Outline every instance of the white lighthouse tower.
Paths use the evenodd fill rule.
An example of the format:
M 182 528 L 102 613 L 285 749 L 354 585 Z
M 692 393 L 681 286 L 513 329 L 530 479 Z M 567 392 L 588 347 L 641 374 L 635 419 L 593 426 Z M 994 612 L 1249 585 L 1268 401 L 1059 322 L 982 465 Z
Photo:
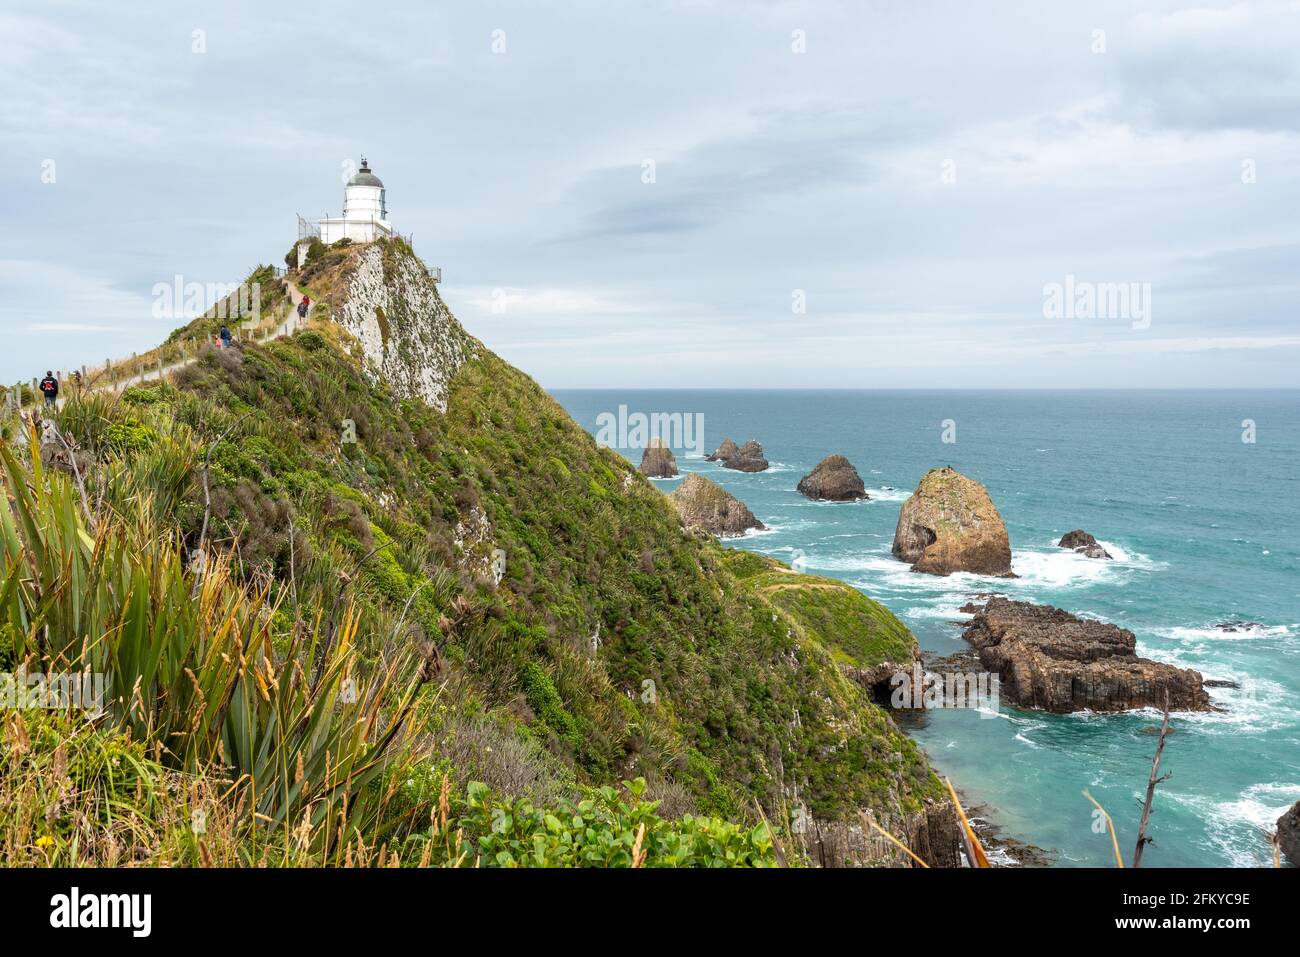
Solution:
M 370 170 L 366 159 L 362 156 L 360 169 L 346 184 L 342 217 L 321 219 L 319 223 L 321 241 L 327 245 L 346 238 L 356 242 L 368 242 L 393 236 L 393 229 L 387 217 L 386 192 L 383 182 Z

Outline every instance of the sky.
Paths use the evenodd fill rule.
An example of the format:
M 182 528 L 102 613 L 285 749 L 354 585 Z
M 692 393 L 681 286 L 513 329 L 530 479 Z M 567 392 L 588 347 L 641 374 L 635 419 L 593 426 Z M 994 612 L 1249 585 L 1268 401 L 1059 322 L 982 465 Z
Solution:
M 340 214 L 343 180 L 363 154 L 385 183 L 391 220 L 429 264 L 443 268 L 442 297 L 471 333 L 547 387 L 1078 388 L 1295 387 L 1300 358 L 1300 0 L 1224 2 L 765 2 L 210 3 L 0 3 L 0 335 L 0 380 L 9 382 L 148 349 L 183 321 L 159 285 L 238 282 L 258 263 L 280 263 L 297 236 L 296 218 Z

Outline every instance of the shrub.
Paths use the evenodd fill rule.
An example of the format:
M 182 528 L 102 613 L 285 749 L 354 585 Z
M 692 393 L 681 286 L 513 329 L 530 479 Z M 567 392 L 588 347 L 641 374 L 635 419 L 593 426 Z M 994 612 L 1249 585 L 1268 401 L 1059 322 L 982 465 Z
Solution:
M 164 391 L 162 387 L 150 387 L 132 386 L 123 391 L 121 398 L 124 403 L 132 405 L 150 405 L 160 402 L 164 397 Z
M 129 417 L 121 421 L 113 422 L 104 432 L 103 441 L 106 448 L 111 451 L 126 455 L 145 450 L 153 446 L 157 439 L 157 434 L 153 429 L 134 417 Z
M 641 800 L 647 787 L 644 779 L 623 783 L 627 800 L 610 786 L 591 790 L 589 796 L 575 804 L 563 800 L 550 809 L 537 807 L 526 799 L 510 802 L 495 801 L 485 784 L 470 784 L 467 799 L 468 811 L 460 823 L 466 834 L 477 835 L 478 864 L 489 867 L 775 867 L 776 860 L 772 839 L 766 823 L 748 828 L 715 818 L 688 815 L 674 822 L 656 815 L 657 803 Z

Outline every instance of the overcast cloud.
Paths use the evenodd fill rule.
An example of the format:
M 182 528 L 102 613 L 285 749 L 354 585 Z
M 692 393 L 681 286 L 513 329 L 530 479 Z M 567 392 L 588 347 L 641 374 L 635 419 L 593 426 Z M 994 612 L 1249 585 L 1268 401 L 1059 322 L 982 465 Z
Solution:
M 1172 2 L 630 2 L 382 4 L 24 4 L 0 2 L 0 325 L 10 346 L 0 354 L 0 377 L 6 382 L 151 347 L 180 320 L 152 318 L 155 283 L 238 281 L 258 262 L 280 262 L 296 237 L 295 215 L 338 215 L 343 165 L 364 153 L 386 184 L 392 220 L 430 264 L 443 267 L 443 297 L 472 334 L 548 386 L 990 387 L 1295 386 L 1300 354 L 1300 1 L 1286 0 L 1190 5 Z M 1045 317 L 1044 284 L 1078 282 L 1151 284 L 1150 321 Z

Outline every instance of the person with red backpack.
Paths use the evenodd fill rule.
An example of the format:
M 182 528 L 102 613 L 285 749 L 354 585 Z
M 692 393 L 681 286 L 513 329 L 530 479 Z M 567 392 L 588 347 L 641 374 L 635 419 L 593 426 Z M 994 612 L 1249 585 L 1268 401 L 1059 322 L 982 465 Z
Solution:
M 39 382 L 39 389 L 43 393 L 45 400 L 45 406 L 50 407 L 55 406 L 59 390 L 59 382 L 54 376 L 52 370 L 47 370 L 46 377 Z

